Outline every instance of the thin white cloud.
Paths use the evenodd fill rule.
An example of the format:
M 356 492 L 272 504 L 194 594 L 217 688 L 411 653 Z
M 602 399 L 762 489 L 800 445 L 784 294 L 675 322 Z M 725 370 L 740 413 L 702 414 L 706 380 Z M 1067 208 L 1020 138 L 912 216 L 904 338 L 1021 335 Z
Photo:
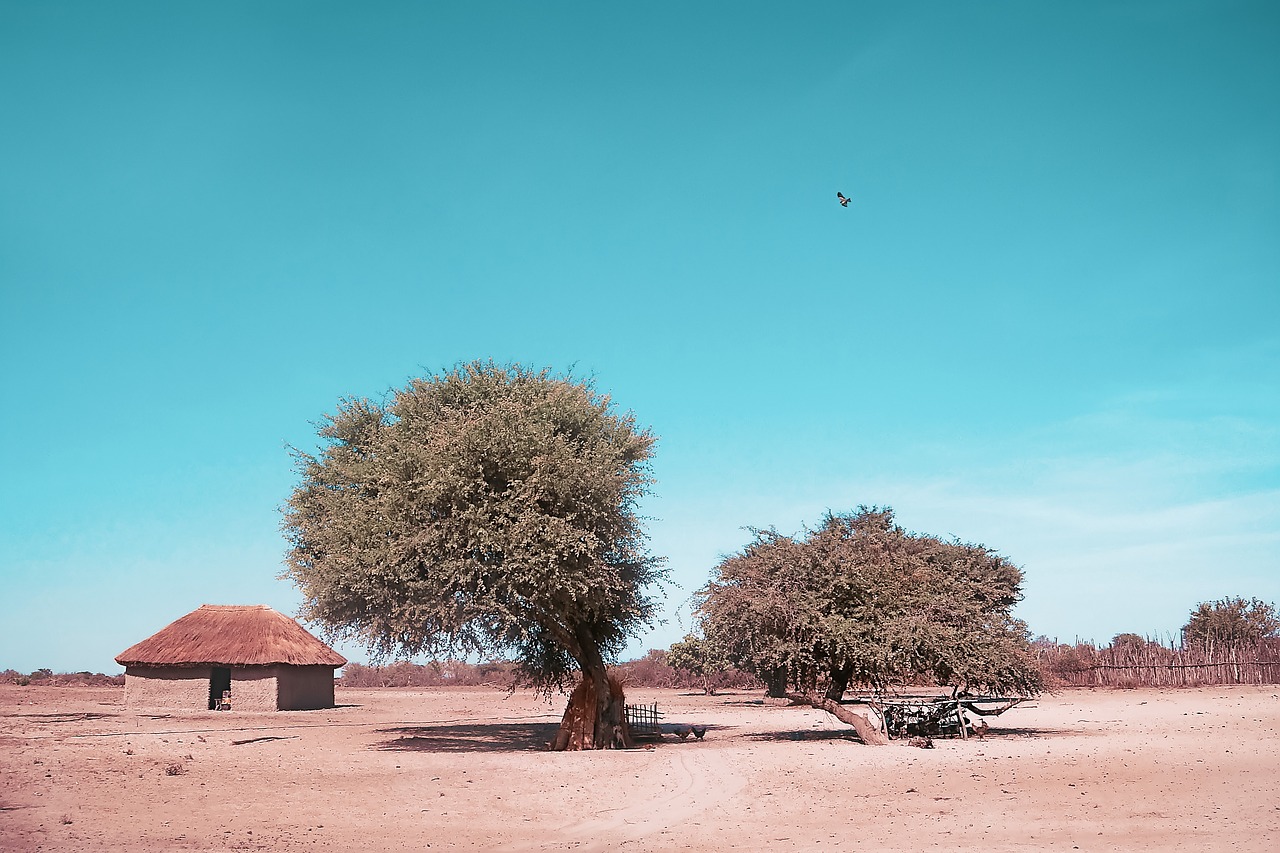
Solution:
M 709 506 L 686 507 L 679 517 L 655 526 L 655 548 L 671 557 L 673 572 L 686 589 L 671 606 L 701 584 L 722 555 L 740 548 L 748 539 L 742 524 L 772 524 L 787 532 L 818 523 L 826 510 L 843 511 L 868 503 L 893 506 L 901 524 L 910 529 L 987 544 L 1025 568 L 1027 597 L 1018 610 L 1036 634 L 1103 641 L 1125 631 L 1175 636 L 1196 603 L 1233 594 L 1280 601 L 1280 420 L 1269 417 L 1280 404 L 1249 395 L 1268 385 L 1256 368 L 1275 359 L 1272 344 L 1202 357 L 1203 372 L 1166 387 L 1132 390 L 1091 412 L 980 443 L 969 441 L 866 463 L 867 476 L 833 481 L 803 470 L 789 483 L 761 483 L 754 489 L 738 488 Z M 650 638 L 649 646 L 677 632 L 672 626 Z

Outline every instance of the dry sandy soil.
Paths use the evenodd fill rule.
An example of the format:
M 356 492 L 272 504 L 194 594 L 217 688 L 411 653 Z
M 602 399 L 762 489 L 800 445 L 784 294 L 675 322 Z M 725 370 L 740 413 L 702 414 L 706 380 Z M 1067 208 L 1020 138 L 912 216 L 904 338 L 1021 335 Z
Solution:
M 554 731 L 561 705 L 496 689 L 338 690 L 338 709 L 252 714 L 203 712 L 150 715 L 123 709 L 121 689 L 0 686 L 0 851 L 181 850 L 808 850 L 1280 850 L 1280 689 L 1240 687 L 1172 691 L 1069 690 L 999 716 L 985 740 L 937 740 L 935 749 L 863 746 L 839 723 L 820 710 L 764 704 L 756 694 L 701 695 L 633 689 L 629 702 L 659 702 L 666 722 L 708 725 L 705 740 L 665 738 L 652 750 L 552 754 L 541 749 Z

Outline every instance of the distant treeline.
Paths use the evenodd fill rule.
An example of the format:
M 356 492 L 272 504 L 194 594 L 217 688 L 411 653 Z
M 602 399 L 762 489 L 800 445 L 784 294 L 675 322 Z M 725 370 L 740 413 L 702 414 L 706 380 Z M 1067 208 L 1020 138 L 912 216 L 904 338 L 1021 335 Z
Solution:
M 1269 638 L 1250 643 L 1235 643 L 1216 646 L 1212 644 L 1185 647 L 1133 634 L 1120 634 L 1109 645 L 1098 647 L 1091 643 L 1061 644 L 1041 638 L 1034 644 L 1047 685 L 1051 687 L 1188 687 L 1235 684 L 1280 684 L 1280 639 Z
M 124 674 L 109 676 L 102 673 L 91 673 L 87 671 L 72 673 L 54 673 L 51 669 L 43 668 L 26 675 L 11 669 L 0 671 L 0 684 L 15 684 L 21 686 L 35 685 L 40 686 L 123 686 L 125 682 Z
M 623 684 L 630 686 L 710 691 L 721 690 L 764 690 L 764 683 L 754 675 L 734 668 L 729 668 L 700 675 L 686 670 L 673 668 L 667 662 L 668 650 L 651 650 L 641 659 L 621 663 L 611 668 L 611 673 L 619 675 Z
M 338 683 L 346 687 L 414 687 L 508 685 L 515 679 L 515 666 L 511 662 L 495 661 L 476 664 L 454 661 L 423 663 L 398 662 L 383 666 L 367 666 L 356 663 L 346 664 Z M 686 671 L 674 669 L 666 663 L 666 650 L 651 650 L 642 658 L 621 663 L 610 668 L 610 673 L 619 677 L 625 685 L 635 687 L 689 689 L 763 689 L 763 684 L 755 677 L 734 669 L 714 673 L 706 678 Z
M 508 685 L 514 676 L 514 664 L 504 661 L 495 661 L 476 664 L 454 661 L 431 662 L 425 665 L 402 661 L 382 666 L 368 666 L 357 663 L 347 663 L 337 683 L 341 686 L 363 688 Z
M 1183 647 L 1174 642 L 1121 633 L 1104 647 L 1087 642 L 1064 644 L 1041 636 L 1033 644 L 1046 684 L 1050 689 L 1072 687 L 1189 687 L 1240 684 L 1280 684 L 1280 638 L 1268 638 L 1252 643 L 1211 644 Z M 337 683 L 347 687 L 509 686 L 515 678 L 515 664 L 505 661 L 476 663 L 449 661 L 420 664 L 402 661 L 379 667 L 348 663 Z M 765 685 L 755 676 L 733 668 L 701 675 L 669 666 L 666 650 L 651 650 L 642 658 L 617 664 L 610 671 L 630 687 L 696 690 L 763 690 Z M 25 674 L 9 668 L 0 672 L 0 684 L 64 687 L 124 686 L 124 676 L 90 672 L 60 673 L 44 668 Z
M 1185 648 L 1132 634 L 1120 634 L 1107 646 L 1084 642 L 1064 644 L 1042 637 L 1033 643 L 1046 685 L 1049 689 L 1073 687 L 1187 687 L 1236 684 L 1280 684 L 1280 640 L 1268 639 L 1254 644 Z M 502 660 L 477 664 L 447 661 L 424 664 L 398 662 L 383 666 L 346 665 L 338 682 L 341 686 L 365 688 L 376 687 L 509 686 L 515 678 L 514 664 Z M 713 671 L 704 676 L 669 666 L 666 650 L 651 650 L 642 658 L 617 664 L 609 670 L 630 687 L 696 690 L 764 690 L 764 683 L 754 676 L 736 669 Z

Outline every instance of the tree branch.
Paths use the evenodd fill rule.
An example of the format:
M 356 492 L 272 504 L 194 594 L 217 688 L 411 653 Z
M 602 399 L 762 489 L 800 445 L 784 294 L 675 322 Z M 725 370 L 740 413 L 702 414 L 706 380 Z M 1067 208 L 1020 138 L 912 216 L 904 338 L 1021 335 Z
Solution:
M 889 740 L 879 727 L 864 716 L 853 712 L 844 706 L 830 699 L 824 697 L 820 698 L 801 694 L 787 694 L 787 698 L 796 704 L 805 705 L 826 711 L 841 721 L 853 727 L 860 739 L 867 745 L 887 745 Z

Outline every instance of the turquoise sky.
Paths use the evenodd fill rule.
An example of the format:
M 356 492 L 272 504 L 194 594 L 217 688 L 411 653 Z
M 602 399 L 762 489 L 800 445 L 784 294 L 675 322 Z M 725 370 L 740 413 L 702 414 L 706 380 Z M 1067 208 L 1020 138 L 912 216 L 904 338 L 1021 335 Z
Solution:
M 631 648 L 665 647 L 688 630 L 687 598 L 754 525 L 792 532 L 833 510 L 888 503 L 906 528 L 985 543 L 1026 568 L 1026 599 L 1018 611 L 1037 635 L 1108 640 L 1115 632 L 1175 633 L 1197 602 L 1234 594 L 1280 601 L 1280 6 L 1273 2 L 660 3 L 0 3 L 0 439 L 5 487 L 0 493 L 0 668 L 117 671 L 114 654 L 203 603 L 265 603 L 295 613 L 299 595 L 283 580 L 279 508 L 296 482 L 286 445 L 314 446 L 314 422 L 343 395 L 377 395 L 417 375 L 473 358 L 513 360 L 590 377 L 660 437 L 649 515 L 654 548 L 673 569 L 668 623 Z

